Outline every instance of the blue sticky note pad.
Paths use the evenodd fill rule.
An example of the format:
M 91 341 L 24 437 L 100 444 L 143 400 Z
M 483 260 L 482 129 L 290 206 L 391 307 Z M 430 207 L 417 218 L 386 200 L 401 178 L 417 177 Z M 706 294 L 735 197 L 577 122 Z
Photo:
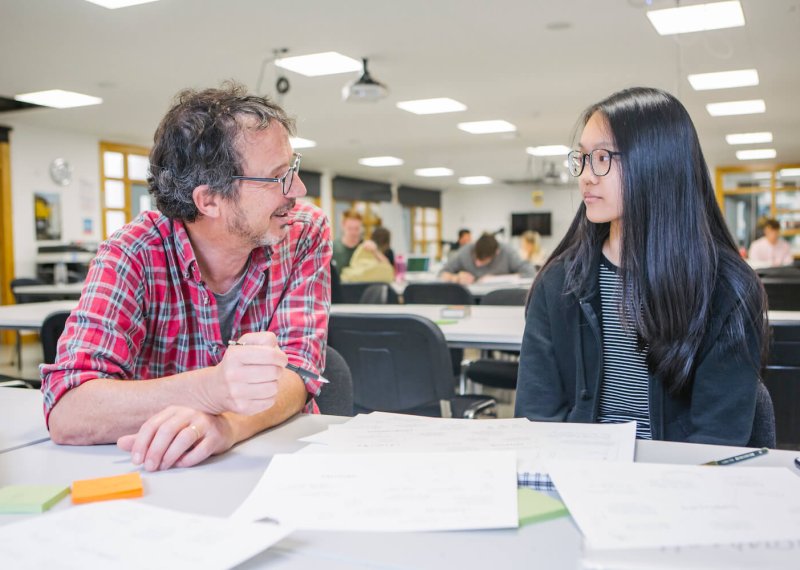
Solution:
M 40 513 L 49 509 L 69 494 L 70 490 L 69 486 L 55 485 L 10 485 L 0 489 L 0 514 Z

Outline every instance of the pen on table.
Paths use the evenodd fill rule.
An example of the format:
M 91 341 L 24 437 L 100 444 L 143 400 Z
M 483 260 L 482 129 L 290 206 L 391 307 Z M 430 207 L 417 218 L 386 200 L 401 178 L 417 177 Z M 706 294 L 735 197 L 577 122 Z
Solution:
M 795 457 L 794 463 L 797 468 L 800 469 L 800 457 L 796 458 Z
M 761 448 L 761 449 L 750 451 L 742 454 L 719 460 L 706 462 L 702 465 L 729 465 L 757 457 L 768 453 L 768 448 Z
M 302 378 L 310 380 L 315 380 L 326 384 L 330 381 L 311 371 L 290 363 L 287 363 L 286 368 L 298 374 Z M 248 343 L 245 343 L 233 340 L 228 340 L 228 346 L 248 346 Z

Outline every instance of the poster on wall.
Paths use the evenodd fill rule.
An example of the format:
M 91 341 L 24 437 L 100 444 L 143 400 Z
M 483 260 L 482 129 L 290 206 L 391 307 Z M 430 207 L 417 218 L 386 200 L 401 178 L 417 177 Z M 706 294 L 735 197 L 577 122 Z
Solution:
M 61 206 L 60 195 L 49 193 L 42 193 L 36 192 L 34 195 L 34 208 L 36 235 L 36 240 L 61 240 L 62 235 L 61 214 Z

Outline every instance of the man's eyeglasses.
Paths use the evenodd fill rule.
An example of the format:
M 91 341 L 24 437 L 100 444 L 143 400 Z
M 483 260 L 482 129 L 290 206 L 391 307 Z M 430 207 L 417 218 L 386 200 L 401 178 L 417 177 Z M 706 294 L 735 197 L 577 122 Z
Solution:
M 588 153 L 583 153 L 579 150 L 575 150 L 568 153 L 568 166 L 570 173 L 573 177 L 577 177 L 581 175 L 584 169 L 587 157 L 588 158 L 591 170 L 597 176 L 606 176 L 610 170 L 613 157 L 622 153 L 612 151 L 605 149 L 596 149 Z
M 287 195 L 291 188 L 295 174 L 295 173 L 299 173 L 302 155 L 294 152 L 292 165 L 284 176 L 277 178 L 251 177 L 247 176 L 232 176 L 233 179 L 238 180 L 259 182 L 266 183 L 280 183 L 283 195 Z

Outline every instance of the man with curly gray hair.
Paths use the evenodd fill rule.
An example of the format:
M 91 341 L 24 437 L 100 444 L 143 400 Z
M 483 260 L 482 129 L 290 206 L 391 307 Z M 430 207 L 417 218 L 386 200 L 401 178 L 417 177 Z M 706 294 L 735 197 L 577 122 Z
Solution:
M 150 158 L 149 188 L 159 212 L 146 212 L 103 242 L 93 262 L 77 309 L 71 313 L 60 341 L 56 363 L 41 367 L 46 418 L 53 441 L 62 444 L 115 443 L 132 454 L 133 463 L 153 470 L 194 465 L 271 426 L 277 425 L 301 410 L 319 412 L 313 397 L 319 394 L 330 304 L 330 227 L 319 208 L 295 200 L 307 193 L 299 174 L 301 156 L 293 152 L 289 140 L 294 124 L 281 108 L 266 98 L 250 95 L 238 84 L 226 84 L 222 88 L 181 92 L 156 131 Z

